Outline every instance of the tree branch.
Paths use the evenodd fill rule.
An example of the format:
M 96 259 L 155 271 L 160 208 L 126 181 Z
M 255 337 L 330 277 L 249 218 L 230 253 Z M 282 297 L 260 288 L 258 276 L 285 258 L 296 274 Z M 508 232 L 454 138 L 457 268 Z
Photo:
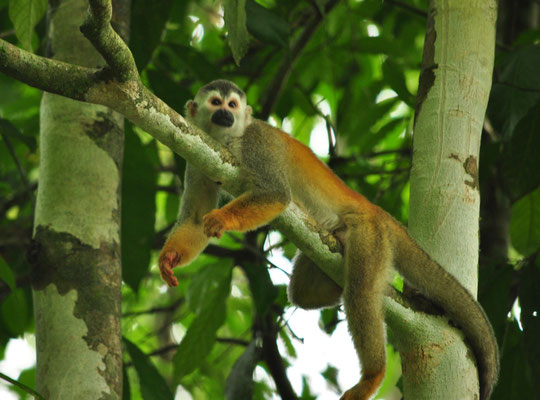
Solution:
M 324 15 L 331 11 L 337 4 L 340 0 L 329 0 L 324 7 L 325 14 L 321 14 L 318 10 L 318 7 L 315 7 L 316 10 L 313 16 L 306 24 L 304 30 L 288 54 L 284 59 L 273 80 L 268 86 L 265 97 L 262 102 L 262 108 L 260 117 L 265 120 L 269 117 L 282 91 L 286 84 L 294 66 L 299 58 L 302 51 L 304 49 L 324 18 Z
M 296 400 L 297 397 L 287 376 L 285 367 L 277 346 L 277 332 L 275 324 L 270 313 L 267 313 L 263 321 L 260 322 L 265 326 L 261 331 L 262 335 L 262 358 L 266 363 L 276 385 L 277 390 L 281 398 L 285 400 Z
M 185 300 L 184 298 L 180 298 L 175 301 L 169 305 L 161 307 L 153 307 L 149 309 L 140 311 L 135 311 L 127 312 L 122 315 L 122 317 L 125 317 L 138 316 L 146 314 L 152 314 L 164 312 L 170 312 L 176 310 Z
M 90 17 L 83 30 L 93 42 L 106 60 L 114 65 L 101 70 L 90 69 L 52 60 L 29 53 L 0 39 L 0 71 L 37 88 L 74 99 L 107 106 L 120 113 L 195 166 L 211 179 L 222 184 L 224 189 L 235 196 L 241 194 L 246 183 L 239 173 L 238 163 L 224 146 L 194 126 L 147 89 L 134 74 L 131 52 L 105 20 L 110 19 L 110 5 L 108 0 L 91 0 Z M 343 285 L 343 272 L 341 266 L 341 244 L 331 233 L 326 231 L 292 203 L 272 224 L 286 236 L 309 257 L 315 261 L 327 275 L 339 284 Z M 326 10 L 336 4 L 338 0 L 331 0 L 327 5 Z
M 100 81 L 99 76 L 99 70 L 75 65 L 38 56 L 30 52 L 21 49 L 1 39 L 0 40 L 0 71 L 13 78 L 34 87 L 48 92 L 65 96 L 77 100 L 84 100 L 84 95 L 90 87 Z
M 89 0 L 89 10 L 85 21 L 80 29 L 87 39 L 93 44 L 96 49 L 104 58 L 108 65 L 112 70 L 116 78 L 121 82 L 129 80 L 134 80 L 139 81 L 139 77 L 135 61 L 127 45 L 115 31 L 110 24 L 112 17 L 112 4 L 110 0 Z
M 2 373 L 0 373 L 0 378 L 18 387 L 25 392 L 41 400 L 45 400 L 45 398 L 37 392 L 28 386 L 27 386 L 16 380 L 11 378 L 8 376 Z

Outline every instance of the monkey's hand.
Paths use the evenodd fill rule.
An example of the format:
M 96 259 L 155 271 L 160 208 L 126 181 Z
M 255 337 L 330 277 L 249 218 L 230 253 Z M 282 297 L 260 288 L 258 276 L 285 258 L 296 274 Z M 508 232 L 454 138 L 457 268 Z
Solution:
M 158 261 L 161 277 L 170 286 L 178 286 L 178 279 L 173 275 L 173 268 L 181 265 L 185 265 L 192 261 L 206 246 L 208 242 L 208 238 L 203 231 L 203 226 L 200 224 L 195 224 L 189 221 L 184 221 L 173 229 L 161 251 Z
M 173 268 L 177 266 L 180 262 L 181 258 L 180 254 L 175 251 L 162 251 L 159 257 L 159 261 L 158 261 L 160 272 L 162 278 L 170 287 L 174 286 L 178 286 L 178 282 L 177 278 L 173 274 Z
M 206 236 L 211 237 L 215 237 L 220 238 L 222 234 L 225 229 L 225 220 L 223 217 L 223 213 L 219 210 L 214 210 L 204 216 L 203 221 L 203 229 Z

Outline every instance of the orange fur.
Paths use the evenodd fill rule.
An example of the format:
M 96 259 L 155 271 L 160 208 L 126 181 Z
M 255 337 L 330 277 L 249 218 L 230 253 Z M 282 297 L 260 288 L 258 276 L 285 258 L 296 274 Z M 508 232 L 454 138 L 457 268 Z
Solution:
M 213 210 L 203 218 L 204 231 L 207 236 L 220 237 L 223 231 L 237 231 L 241 232 L 254 229 L 264 224 L 278 216 L 285 208 L 285 204 L 278 202 L 266 202 L 258 204 L 249 194 L 245 194 L 218 210 Z
M 180 265 L 184 265 L 190 263 L 206 246 L 208 242 L 208 238 L 200 225 L 188 223 L 178 227 L 172 231 L 161 251 L 158 262 L 162 279 L 170 286 L 178 286 L 178 279 L 173 275 L 172 269 Z
M 385 368 L 373 375 L 369 375 L 363 374 L 361 379 L 359 383 L 351 388 L 344 393 L 340 400 L 367 400 L 374 396 L 382 381 L 385 375 Z
M 426 254 L 408 235 L 405 229 L 383 210 L 349 188 L 307 147 L 284 132 L 261 121 L 251 119 L 251 109 L 246 103 L 245 94 L 231 82 L 219 80 L 202 87 L 193 101 L 188 102 L 188 115 L 194 123 L 218 140 L 227 145 L 242 162 L 243 171 L 250 180 L 250 187 L 246 192 L 222 208 L 216 210 L 218 192 L 215 183 L 204 179 L 193 170 L 186 172 L 187 189 L 182 198 L 182 210 L 179 222 L 162 250 L 159 261 L 162 277 L 170 285 L 178 284 L 171 268 L 191 261 L 206 246 L 209 237 L 220 237 L 223 231 L 245 231 L 255 229 L 273 220 L 293 201 L 329 232 L 337 232 L 344 245 L 344 284 L 343 289 L 332 281 L 302 254 L 295 261 L 289 292 L 290 300 L 305 308 L 333 306 L 342 297 L 351 335 L 362 366 L 363 375 L 359 383 L 342 395 L 342 400 L 368 400 L 375 394 L 384 377 L 386 360 L 383 296 L 391 266 L 396 267 L 409 283 L 445 309 L 466 334 L 472 344 L 480 366 L 481 396 L 482 400 L 488 399 L 498 374 L 498 348 L 491 326 L 481 307 L 464 287 Z M 237 107 L 228 107 L 229 101 L 234 101 Z

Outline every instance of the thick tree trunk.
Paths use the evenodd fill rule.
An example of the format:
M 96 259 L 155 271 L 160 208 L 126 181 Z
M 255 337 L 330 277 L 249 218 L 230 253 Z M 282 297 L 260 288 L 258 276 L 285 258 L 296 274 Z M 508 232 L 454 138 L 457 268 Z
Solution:
M 120 214 L 121 167 L 123 148 L 123 117 L 105 107 L 78 102 L 67 98 L 45 93 L 41 103 L 40 172 L 34 227 L 34 260 L 33 277 L 37 362 L 36 382 L 38 391 L 48 399 L 120 399 L 122 395 L 121 315 Z M 86 0 L 57 1 L 49 11 L 49 35 L 48 50 L 53 58 L 81 65 L 94 67 L 105 64 L 101 57 L 79 31 L 88 5 Z M 118 13 L 114 16 L 129 21 L 129 13 Z
M 479 200 L 478 165 L 481 133 L 490 89 L 494 55 L 496 8 L 495 0 L 432 0 L 430 6 L 414 133 L 414 151 L 411 184 L 409 231 L 422 247 L 475 295 L 477 290 Z M 478 379 L 474 360 L 457 331 L 448 326 L 443 330 L 426 330 L 408 339 L 407 350 L 402 355 L 405 397 L 415 399 L 472 399 L 478 397 Z

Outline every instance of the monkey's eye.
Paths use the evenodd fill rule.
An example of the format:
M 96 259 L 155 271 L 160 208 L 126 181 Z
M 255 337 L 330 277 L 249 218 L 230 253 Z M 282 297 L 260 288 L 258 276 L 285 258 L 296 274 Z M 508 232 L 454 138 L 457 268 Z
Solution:
M 221 100 L 217 98 L 213 98 L 211 101 L 211 104 L 215 106 L 218 106 L 222 104 Z
M 229 107 L 234 109 L 235 108 L 237 107 L 237 103 L 234 101 L 230 101 L 228 104 Z

